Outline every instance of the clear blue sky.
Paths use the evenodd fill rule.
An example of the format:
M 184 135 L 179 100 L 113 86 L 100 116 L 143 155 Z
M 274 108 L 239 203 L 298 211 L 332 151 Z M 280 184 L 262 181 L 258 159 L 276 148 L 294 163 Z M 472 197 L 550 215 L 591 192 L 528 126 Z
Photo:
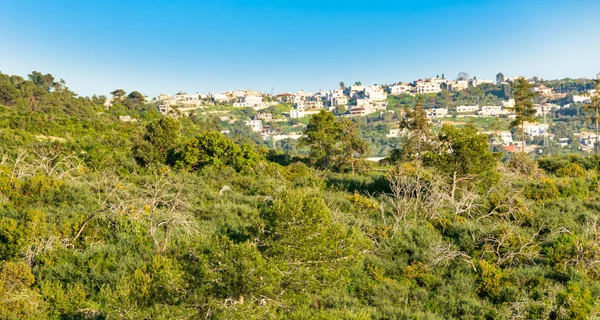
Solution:
M 136 90 L 148 95 L 164 92 L 214 92 L 235 89 L 254 89 L 270 92 L 273 85 L 276 92 L 285 91 L 332 89 L 342 80 L 348 84 L 360 80 L 363 84 L 388 83 L 435 76 L 442 73 L 452 79 L 462 70 L 474 77 L 492 79 L 498 71 L 508 76 L 539 76 L 543 78 L 592 77 L 600 71 L 600 0 L 507 0 L 353 1 L 291 1 L 281 0 L 259 1 L 122 1 L 77 0 L 67 1 L 0 0 L 0 72 L 24 76 L 34 69 L 67 80 L 68 87 L 82 95 L 105 94 L 115 89 Z

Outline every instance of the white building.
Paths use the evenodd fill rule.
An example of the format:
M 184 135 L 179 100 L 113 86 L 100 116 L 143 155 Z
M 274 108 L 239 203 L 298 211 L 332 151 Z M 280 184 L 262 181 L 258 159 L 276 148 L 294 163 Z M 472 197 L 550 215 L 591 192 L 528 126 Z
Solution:
M 253 107 L 262 106 L 263 104 L 262 97 L 260 96 L 244 96 L 239 99 L 239 102 L 233 104 L 234 106 L 239 107 Z
M 504 108 L 511 108 L 515 106 L 515 101 L 514 99 L 510 99 L 501 102 L 501 106 Z
M 420 80 L 416 81 L 416 89 L 418 94 L 435 93 L 437 93 L 441 91 L 440 84 L 433 82 L 429 79 L 427 80 Z
M 158 94 L 156 98 L 159 101 L 169 100 L 171 99 L 171 95 L 169 94 Z
M 447 83 L 447 87 L 449 91 L 460 91 L 468 88 L 469 84 L 470 83 L 466 80 L 459 80 L 455 81 L 450 81 Z
M 474 113 L 478 111 L 479 111 L 480 107 L 478 106 L 457 106 L 456 108 L 456 112 L 459 113 Z
M 340 97 L 334 96 L 331 101 L 331 105 L 335 107 L 339 106 L 348 105 L 348 98 L 345 96 L 338 96 Z
M 361 85 L 351 85 L 349 89 L 349 95 L 351 98 L 355 98 L 364 93 L 365 89 L 365 87 Z
M 482 132 L 493 138 L 492 144 L 505 146 L 507 145 L 511 145 L 513 142 L 512 133 L 509 131 L 492 131 L 488 132 Z
M 507 114 L 509 112 L 504 110 L 503 110 L 501 106 L 482 106 L 481 109 L 478 114 L 482 116 L 492 116 L 497 117 L 503 114 Z
M 436 108 L 432 109 L 427 109 L 427 117 L 431 119 L 432 118 L 440 118 L 444 117 L 448 115 L 448 109 L 446 108 Z
M 407 84 L 397 84 L 390 87 L 390 93 L 393 95 L 400 95 L 405 93 L 409 93 L 411 89 L 411 86 Z
M 259 112 L 255 115 L 254 119 L 257 120 L 272 121 L 272 115 L 271 113 Z
M 591 103 L 591 96 L 585 95 L 573 95 L 573 102 L 576 103 Z
M 484 84 L 495 84 L 495 82 L 491 80 L 487 79 L 473 79 L 472 84 L 474 86 L 478 86 Z
M 548 124 L 542 124 L 525 122 L 523 126 L 526 134 L 532 137 L 537 137 L 535 136 L 543 135 L 548 130 L 549 126 Z
M 365 89 L 365 94 L 370 100 L 375 101 L 380 101 L 385 100 L 387 99 L 387 95 L 384 90 L 381 86 L 370 86 Z
M 253 131 L 257 132 L 261 132 L 263 129 L 263 125 L 262 120 L 247 120 L 249 121 L 245 121 L 245 125 L 251 127 Z
M 216 94 L 212 94 L 211 97 L 215 102 L 228 102 L 230 99 L 228 95 L 224 93 L 214 93 Z

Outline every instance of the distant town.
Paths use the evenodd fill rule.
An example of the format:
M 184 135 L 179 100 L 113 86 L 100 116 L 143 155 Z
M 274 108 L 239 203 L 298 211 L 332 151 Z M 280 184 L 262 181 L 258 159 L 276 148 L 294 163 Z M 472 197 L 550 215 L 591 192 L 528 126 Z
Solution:
M 225 123 L 241 122 L 265 140 L 279 141 L 286 139 L 296 140 L 302 136 L 303 120 L 325 109 L 340 117 L 372 117 L 390 120 L 399 119 L 405 107 L 410 107 L 402 97 L 439 97 L 447 94 L 452 103 L 445 106 L 435 100 L 426 107 L 427 117 L 435 124 L 440 125 L 449 121 L 458 124 L 479 119 L 512 119 L 516 116 L 510 111 L 515 102 L 508 93 L 494 95 L 494 91 L 509 86 L 518 77 L 506 77 L 500 72 L 494 80 L 471 77 L 465 73 L 460 73 L 454 80 L 448 79 L 443 75 L 425 79 L 381 85 L 363 85 L 360 81 L 347 85 L 342 81 L 336 89 L 311 92 L 301 90 L 297 92 L 266 93 L 254 90 L 236 90 L 218 93 L 193 93 L 179 92 L 174 94 L 162 93 L 154 97 L 144 97 L 146 103 L 155 105 L 162 115 L 180 118 L 196 113 L 218 117 L 219 121 Z M 532 90 L 538 94 L 535 107 L 539 122 L 525 122 L 524 129 L 530 143 L 524 147 L 527 152 L 536 151 L 538 144 L 546 145 L 550 141 L 563 148 L 576 140 L 578 150 L 589 152 L 593 151 L 596 134 L 590 131 L 578 130 L 568 137 L 550 131 L 551 119 L 558 110 L 589 103 L 595 93 L 591 80 L 586 84 L 574 86 L 559 80 L 546 81 L 535 77 L 527 80 L 534 86 Z M 521 147 L 522 142 L 514 137 L 514 133 L 501 126 L 481 126 L 482 132 L 490 135 L 492 144 L 507 152 L 514 152 Z M 467 95 L 468 90 L 486 92 L 484 99 L 478 98 L 477 103 L 459 104 L 461 92 Z M 389 139 L 402 137 L 406 132 L 392 124 L 386 129 L 385 136 Z M 234 110 L 245 108 L 254 110 L 250 116 L 236 116 Z M 279 124 L 291 121 L 296 125 L 284 129 Z M 122 116 L 121 121 L 136 121 L 128 116 Z M 112 99 L 107 99 L 106 106 L 110 105 Z M 228 134 L 229 130 L 223 129 L 223 133 Z M 279 110 L 277 115 L 270 111 Z M 600 79 L 600 73 L 595 76 Z

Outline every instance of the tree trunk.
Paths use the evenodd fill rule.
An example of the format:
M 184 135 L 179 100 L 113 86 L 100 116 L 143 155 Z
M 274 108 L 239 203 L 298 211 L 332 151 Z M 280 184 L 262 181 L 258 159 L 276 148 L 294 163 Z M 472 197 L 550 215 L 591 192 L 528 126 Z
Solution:
M 523 155 L 525 153 L 524 149 L 525 143 L 525 137 L 524 122 L 522 122 L 522 127 L 521 125 L 522 131 L 522 151 Z
M 455 200 L 455 195 L 457 179 L 457 170 L 455 169 L 453 173 L 452 179 L 452 183 L 451 196 L 452 200 Z

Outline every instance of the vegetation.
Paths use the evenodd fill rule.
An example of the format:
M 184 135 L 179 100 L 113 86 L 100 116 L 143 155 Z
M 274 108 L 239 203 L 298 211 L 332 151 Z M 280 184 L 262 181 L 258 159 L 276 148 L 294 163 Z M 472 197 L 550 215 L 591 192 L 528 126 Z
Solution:
M 328 113 L 314 114 L 305 130 L 308 156 L 291 157 L 222 135 L 213 119 L 194 116 L 177 119 L 163 118 L 148 105 L 128 105 L 126 92 L 107 109 L 101 97 L 79 97 L 51 76 L 33 72 L 28 80 L 0 74 L 0 319 L 446 319 L 488 319 L 519 318 L 584 319 L 600 317 L 600 213 L 599 182 L 600 157 L 579 155 L 547 156 L 535 160 L 521 154 L 504 160 L 491 151 L 486 138 L 470 124 L 460 128 L 446 124 L 437 133 L 421 125 L 406 125 L 406 130 L 422 130 L 429 147 L 420 147 L 419 157 L 398 157 L 384 164 L 368 163 L 358 158 L 367 147 L 360 133 L 367 123 L 337 120 Z M 118 117 L 123 111 L 137 118 L 138 122 L 121 122 Z M 418 120 L 417 107 L 406 114 L 408 124 Z M 399 124 L 402 119 L 398 116 L 388 122 Z

